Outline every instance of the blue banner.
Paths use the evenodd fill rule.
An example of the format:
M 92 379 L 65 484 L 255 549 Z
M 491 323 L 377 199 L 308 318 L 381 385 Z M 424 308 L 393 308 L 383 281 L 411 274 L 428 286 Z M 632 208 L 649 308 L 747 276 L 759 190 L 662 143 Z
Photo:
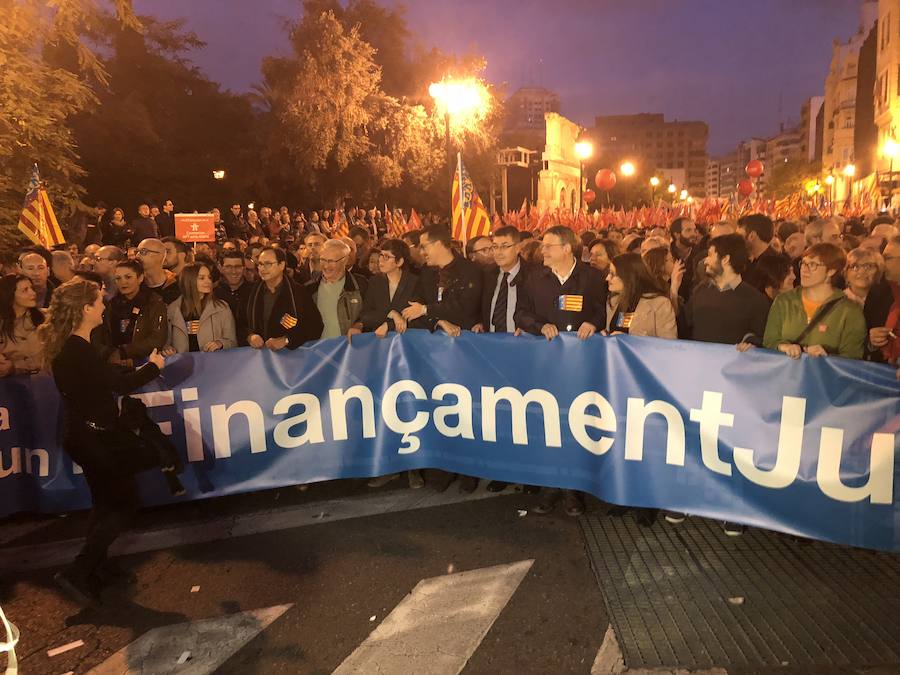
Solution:
M 837 358 L 791 360 L 763 349 L 740 355 L 732 346 L 621 336 L 580 341 L 570 333 L 554 339 L 464 333 L 457 338 L 412 331 L 382 339 L 367 335 L 318 342 L 292 352 L 274 353 L 245 349 L 173 357 L 158 380 L 142 393 L 155 420 L 172 436 L 188 462 L 182 480 L 194 499 L 338 478 L 367 477 L 428 466 L 485 478 L 579 489 L 616 504 L 663 508 L 862 547 L 900 551 L 900 509 L 896 504 L 897 431 L 900 426 L 900 386 L 892 368 Z M 60 400 L 49 377 L 7 379 L 0 384 L 0 513 L 71 510 L 90 506 L 87 484 L 59 447 Z M 171 502 L 161 473 L 150 471 L 139 477 L 145 503 Z

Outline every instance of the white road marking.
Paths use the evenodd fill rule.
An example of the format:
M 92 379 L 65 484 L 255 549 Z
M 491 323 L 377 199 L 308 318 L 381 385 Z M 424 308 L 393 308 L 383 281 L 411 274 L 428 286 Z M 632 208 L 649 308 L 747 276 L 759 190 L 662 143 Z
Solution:
M 452 675 L 460 672 L 478 647 L 497 617 L 507 604 L 534 562 L 526 559 L 516 563 L 485 568 L 422 580 L 412 591 L 335 671 L 334 675 L 385 673 L 415 673 L 419 675 Z
M 180 675 L 207 675 L 213 672 L 245 645 L 291 608 L 294 604 L 287 604 L 214 618 L 152 629 L 127 646 L 118 651 L 101 664 L 89 671 L 87 675 L 159 675 L 173 673 Z
M 470 495 L 460 494 L 452 488 L 443 494 L 429 490 L 400 490 L 354 498 L 347 498 L 184 523 L 177 526 L 147 531 L 126 533 L 116 541 L 111 550 L 111 556 L 168 549 L 177 546 L 223 540 L 238 537 L 356 518 L 453 504 L 483 499 L 513 493 L 511 488 L 499 493 L 486 492 L 483 485 Z M 40 545 L 3 548 L 0 552 L 0 570 L 30 570 L 63 565 L 73 560 L 83 543 L 81 538 L 64 540 Z

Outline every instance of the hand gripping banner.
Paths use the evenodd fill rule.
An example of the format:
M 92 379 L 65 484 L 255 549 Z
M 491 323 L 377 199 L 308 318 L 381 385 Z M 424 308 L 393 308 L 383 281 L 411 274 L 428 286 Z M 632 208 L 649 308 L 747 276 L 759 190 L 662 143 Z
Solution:
M 179 356 L 169 361 L 162 376 L 141 394 L 154 417 L 184 453 L 187 464 L 182 480 L 194 499 L 338 478 L 358 478 L 429 467 L 493 479 L 582 490 L 615 504 L 661 508 L 862 547 L 900 552 L 900 509 L 896 504 L 897 432 L 900 427 L 900 385 L 890 367 L 830 357 L 795 360 L 763 349 L 740 355 L 733 346 L 621 336 L 580 341 L 570 333 L 555 339 L 465 333 L 457 338 L 411 330 L 381 340 L 370 334 L 318 342 L 289 353 L 245 349 Z M 59 447 L 60 402 L 51 378 L 11 378 L 0 383 L 0 513 L 83 509 L 91 503 L 85 480 Z M 139 476 L 145 504 L 172 502 L 159 471 Z

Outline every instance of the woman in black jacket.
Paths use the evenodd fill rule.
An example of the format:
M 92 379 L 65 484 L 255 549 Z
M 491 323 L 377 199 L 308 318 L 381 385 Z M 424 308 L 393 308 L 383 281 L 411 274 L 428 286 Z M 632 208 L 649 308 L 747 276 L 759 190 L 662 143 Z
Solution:
M 404 333 L 408 327 L 419 327 L 415 321 L 410 326 L 400 313 L 412 302 L 420 302 L 422 297 L 417 276 L 410 271 L 412 262 L 409 246 L 401 239 L 387 239 L 382 244 L 379 256 L 379 268 L 381 273 L 370 278 L 362 311 L 359 318 L 366 332 L 373 332 L 380 338 L 384 338 L 391 329 L 400 334 Z M 410 487 L 416 489 L 424 487 L 424 479 L 420 471 L 412 470 L 407 473 Z M 367 484 L 371 487 L 380 487 L 397 478 L 400 474 L 392 474 L 374 478 Z
M 388 239 L 383 242 L 379 256 L 379 266 L 381 273 L 370 278 L 360 318 L 365 332 L 373 332 L 379 337 L 385 337 L 391 329 L 401 334 L 409 327 L 419 327 L 415 321 L 411 326 L 402 316 L 402 312 L 410 302 L 421 302 L 421 294 L 418 277 L 411 272 L 411 255 L 408 245 L 400 239 Z
M 44 345 L 44 359 L 49 366 L 64 403 L 63 448 L 81 466 L 91 491 L 93 508 L 85 545 L 71 566 L 54 577 L 65 592 L 81 604 L 93 606 L 99 603 L 99 580 L 115 571 L 106 559 L 109 546 L 129 524 L 138 507 L 138 493 L 133 474 L 147 468 L 135 435 L 121 427 L 115 393 L 127 393 L 148 383 L 159 375 L 165 360 L 154 348 L 144 366 L 131 372 L 108 365 L 90 343 L 91 331 L 103 323 L 104 304 L 102 292 L 97 284 L 75 278 L 54 290 L 46 321 L 39 327 L 39 335 Z

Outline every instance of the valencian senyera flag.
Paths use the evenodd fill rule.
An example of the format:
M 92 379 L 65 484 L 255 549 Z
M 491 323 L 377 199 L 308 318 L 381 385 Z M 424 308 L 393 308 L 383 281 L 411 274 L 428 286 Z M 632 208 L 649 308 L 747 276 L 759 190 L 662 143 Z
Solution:
M 31 241 L 36 245 L 51 249 L 55 246 L 65 242 L 47 193 L 41 183 L 37 163 L 33 168 L 32 175 L 18 225 L 19 230 Z
M 464 167 L 459 153 L 457 159 L 457 169 L 454 175 L 451 200 L 452 208 L 452 237 L 465 243 L 470 239 L 477 236 L 485 236 L 490 233 L 491 221 L 470 177 Z

